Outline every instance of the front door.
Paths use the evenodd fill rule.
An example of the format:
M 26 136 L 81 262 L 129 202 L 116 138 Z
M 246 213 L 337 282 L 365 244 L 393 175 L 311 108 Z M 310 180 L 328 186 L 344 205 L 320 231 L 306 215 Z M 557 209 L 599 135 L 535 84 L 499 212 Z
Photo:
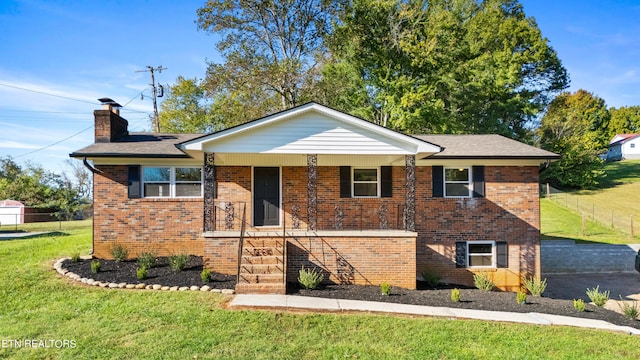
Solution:
M 254 226 L 270 226 L 279 225 L 280 203 L 280 176 L 278 167 L 254 167 L 254 187 L 253 191 L 254 195 Z

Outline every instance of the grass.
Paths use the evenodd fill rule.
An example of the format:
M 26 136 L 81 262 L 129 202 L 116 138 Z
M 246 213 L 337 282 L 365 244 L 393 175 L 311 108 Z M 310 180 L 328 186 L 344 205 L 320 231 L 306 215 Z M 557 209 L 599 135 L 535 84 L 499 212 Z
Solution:
M 216 359 L 288 359 L 311 358 L 324 359 L 347 358 L 371 359 L 456 358 L 480 359 L 499 358 L 580 358 L 587 355 L 591 358 L 635 359 L 640 357 L 636 337 L 608 332 L 574 328 L 473 321 L 454 321 L 441 319 L 397 317 L 385 315 L 351 314 L 300 314 L 264 311 L 229 311 L 222 306 L 228 298 L 212 293 L 190 292 L 164 292 L 113 290 L 80 286 L 56 275 L 51 268 L 54 259 L 77 252 L 85 255 L 90 251 L 91 237 L 90 226 L 68 231 L 62 235 L 21 240 L 0 241 L 0 325 L 0 340 L 46 339 L 75 340 L 76 348 L 56 349 L 0 348 L 0 358 L 25 359 L 86 359 L 105 358 L 122 359 L 142 357 L 149 359 L 181 358 Z
M 607 177 L 601 188 L 597 190 L 571 192 L 553 195 L 554 203 L 548 199 L 541 199 L 541 230 L 543 239 L 567 238 L 585 241 L 617 244 L 640 243 L 640 209 L 638 205 L 640 201 L 640 160 L 626 160 L 626 161 L 607 163 L 605 169 Z M 584 234 L 582 228 L 582 215 L 587 219 Z M 634 237 L 631 237 L 631 217 L 634 221 Z

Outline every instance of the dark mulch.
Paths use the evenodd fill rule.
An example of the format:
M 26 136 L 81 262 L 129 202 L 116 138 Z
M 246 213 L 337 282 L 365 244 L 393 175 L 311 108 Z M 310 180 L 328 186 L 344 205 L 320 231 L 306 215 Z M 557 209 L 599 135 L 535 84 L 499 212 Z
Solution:
M 418 283 L 418 291 L 394 287 L 390 296 L 381 295 L 379 286 L 345 285 L 322 285 L 320 289 L 313 290 L 301 289 L 297 284 L 289 283 L 287 289 L 288 294 L 305 296 L 400 303 L 431 306 L 526 313 L 534 312 L 602 320 L 618 325 L 640 328 L 640 321 L 631 320 L 618 313 L 588 304 L 584 313 L 574 309 L 572 300 L 567 300 L 528 296 L 526 305 L 517 304 L 514 292 L 486 291 L 455 285 L 444 285 L 436 289 L 429 289 L 422 283 Z M 200 275 L 202 268 L 202 257 L 190 256 L 187 266 L 184 270 L 177 272 L 170 270 L 167 257 L 159 257 L 156 266 L 149 270 L 148 279 L 138 280 L 136 276 L 136 261 L 117 262 L 109 260 L 101 260 L 101 271 L 97 274 L 92 273 L 90 267 L 91 260 L 81 260 L 75 264 L 68 260 L 63 263 L 63 267 L 83 277 L 90 278 L 98 281 L 120 283 L 124 282 L 132 284 L 143 283 L 170 286 L 202 286 Z M 226 289 L 235 289 L 236 277 L 213 273 L 211 282 L 206 284 L 213 288 Z M 450 300 L 451 290 L 455 287 L 459 288 L 461 293 L 461 301 L 457 303 Z
M 81 276 L 99 281 L 107 282 L 137 284 L 141 283 L 150 284 L 159 284 L 165 286 L 200 286 L 207 285 L 213 288 L 224 289 L 234 289 L 236 284 L 236 277 L 217 273 L 212 273 L 212 280 L 205 284 L 201 282 L 200 274 L 203 269 L 202 257 L 190 256 L 185 268 L 181 271 L 174 271 L 170 268 L 167 257 L 159 257 L 156 263 L 148 272 L 147 278 L 143 280 L 137 280 L 136 275 L 137 263 L 133 261 L 115 262 L 117 261 L 98 259 L 101 263 L 101 268 L 99 273 L 95 274 L 91 272 L 91 260 L 81 260 L 75 264 L 68 259 L 62 263 L 64 268 Z
M 571 300 L 553 299 L 545 297 L 528 296 L 526 304 L 517 304 L 516 299 L 516 294 L 511 292 L 489 291 L 484 291 L 474 288 L 467 288 L 463 286 L 445 285 L 436 289 L 429 289 L 423 284 L 419 284 L 418 290 L 411 290 L 400 288 L 393 288 L 390 296 L 381 295 L 380 286 L 338 285 L 323 285 L 320 289 L 312 290 L 302 289 L 296 284 L 289 283 L 287 293 L 296 295 L 344 299 L 388 302 L 429 306 L 526 313 L 534 312 L 593 319 L 603 320 L 617 325 L 628 326 L 640 329 L 640 321 L 628 319 L 621 314 L 586 303 L 586 312 L 580 312 L 576 311 Z M 455 287 L 460 288 L 461 302 L 451 302 L 451 290 Z

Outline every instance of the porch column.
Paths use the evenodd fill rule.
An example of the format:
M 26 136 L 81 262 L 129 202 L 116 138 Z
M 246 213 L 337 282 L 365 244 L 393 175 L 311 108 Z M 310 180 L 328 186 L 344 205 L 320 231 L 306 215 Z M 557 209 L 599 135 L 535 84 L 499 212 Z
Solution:
M 214 153 L 204 153 L 204 167 L 203 165 L 204 185 L 204 232 L 212 232 L 215 228 L 215 206 L 214 202 L 215 196 L 215 168 Z
M 307 191 L 308 207 L 307 211 L 308 215 L 308 229 L 312 231 L 317 230 L 317 154 L 307 154 L 308 176 Z
M 415 160 L 416 162 L 415 155 L 405 155 L 405 160 L 406 186 L 405 197 L 404 226 L 406 231 L 415 231 Z

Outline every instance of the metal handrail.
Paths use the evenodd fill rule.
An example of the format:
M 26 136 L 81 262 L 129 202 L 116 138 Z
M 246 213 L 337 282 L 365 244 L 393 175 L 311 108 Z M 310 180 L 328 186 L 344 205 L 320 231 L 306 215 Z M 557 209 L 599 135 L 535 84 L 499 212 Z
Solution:
M 243 204 L 243 213 L 241 221 L 241 227 L 238 248 L 238 254 L 237 277 L 237 283 L 241 282 L 240 281 L 240 274 L 242 261 L 242 257 L 244 238 L 246 227 L 246 204 L 247 203 Z

